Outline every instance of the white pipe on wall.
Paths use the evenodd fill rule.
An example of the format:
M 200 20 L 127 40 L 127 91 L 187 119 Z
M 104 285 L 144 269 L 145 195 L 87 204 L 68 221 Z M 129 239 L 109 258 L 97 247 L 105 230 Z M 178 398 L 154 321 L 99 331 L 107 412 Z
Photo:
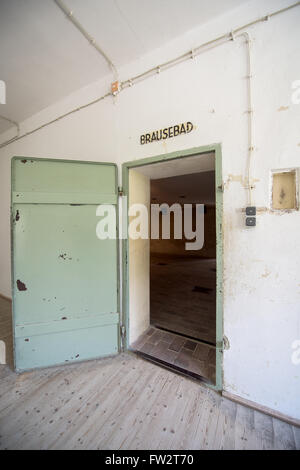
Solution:
M 252 90 L 252 76 L 251 53 L 251 40 L 250 36 L 248 32 L 244 31 L 236 37 L 243 37 L 246 39 L 247 55 L 247 63 L 248 71 L 247 69 L 248 99 L 248 153 L 246 169 L 246 176 L 248 196 L 248 205 L 252 206 L 253 203 L 252 198 L 252 188 L 253 190 L 251 179 L 251 162 L 254 149 L 253 138 L 253 115 Z
M 291 9 L 300 5 L 300 0 L 294 4 L 286 8 L 276 11 L 271 14 L 258 19 L 251 22 L 217 38 L 201 45 L 176 58 L 152 68 L 145 72 L 122 82 L 121 83 L 120 91 L 144 79 L 149 78 L 157 73 L 165 70 L 186 60 L 196 57 L 203 49 L 208 48 L 216 47 L 229 41 L 231 41 L 235 34 L 244 30 L 249 27 L 259 23 L 267 21 L 270 18 L 281 13 L 283 13 Z M 68 112 L 63 114 L 52 120 L 47 122 L 42 125 L 11 140 L 0 144 L 0 149 L 13 142 L 28 136 L 49 125 L 80 110 L 97 103 L 114 94 L 110 91 L 104 95 L 79 107 L 73 109 Z
M 2 115 L 0 115 L 0 119 L 6 120 L 8 122 L 14 125 L 17 129 L 17 134 L 15 136 L 1 144 L 0 149 L 2 145 L 4 146 L 9 144 L 10 143 L 15 141 L 19 136 L 20 132 L 20 128 L 18 123 Z
M 192 59 L 204 51 L 218 46 L 233 40 L 238 37 L 245 37 L 247 48 L 247 55 L 248 71 L 247 75 L 248 89 L 248 140 L 248 152 L 246 170 L 246 179 L 247 183 L 246 188 L 248 192 L 248 204 L 252 206 L 252 194 L 251 171 L 251 163 L 254 149 L 253 140 L 253 118 L 252 95 L 252 77 L 251 54 L 251 41 L 250 36 L 246 29 L 259 23 L 264 22 L 275 16 L 290 10 L 300 5 L 300 0 L 294 4 L 253 21 L 219 37 L 202 44 L 195 48 L 177 57 L 150 69 L 136 76 L 121 82 L 120 87 L 120 91 L 154 75 L 170 68 L 186 60 Z M 76 108 L 28 132 L 18 136 L 0 144 L 0 149 L 20 139 L 30 135 L 47 126 L 61 119 L 96 103 L 104 99 L 109 96 L 114 96 L 111 91 L 104 95 L 82 106 Z M 65 6 L 61 0 L 53 0 L 57 4 L 86 38 L 105 58 L 116 74 L 117 72 L 114 65 L 97 44 L 93 38 L 87 33 L 78 21 L 74 17 L 71 11 Z
M 68 18 L 81 33 L 88 41 L 101 55 L 106 61 L 112 70 L 116 81 L 118 78 L 118 74 L 117 70 L 115 66 L 111 60 L 99 45 L 96 41 L 86 30 L 77 19 L 73 14 L 73 12 L 66 6 L 62 0 L 54 0 L 54 1 L 61 10 L 66 14 Z

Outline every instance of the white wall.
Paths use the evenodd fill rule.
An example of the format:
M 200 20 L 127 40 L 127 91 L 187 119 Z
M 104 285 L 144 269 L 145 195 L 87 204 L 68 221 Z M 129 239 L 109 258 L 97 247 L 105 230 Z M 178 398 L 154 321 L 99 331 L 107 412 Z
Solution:
M 122 92 L 114 102 L 109 99 L 69 117 L 0 151 L 1 268 L 0 293 L 10 295 L 9 190 L 9 159 L 14 155 L 120 162 L 218 142 L 222 142 L 224 194 L 224 331 L 230 342 L 230 349 L 224 352 L 224 388 L 230 392 L 300 419 L 300 365 L 294 365 L 291 360 L 293 340 L 300 339 L 300 236 L 300 213 L 296 212 L 283 215 L 275 215 L 269 212 L 270 170 L 299 166 L 300 148 L 299 124 L 300 106 L 291 103 L 291 83 L 300 78 L 299 52 L 300 34 L 299 25 L 300 7 L 249 29 L 253 39 L 252 53 L 253 58 L 255 146 L 253 172 L 255 180 L 254 201 L 257 206 L 268 208 L 257 216 L 257 227 L 245 231 L 241 209 L 246 205 L 246 192 L 240 181 L 245 173 L 247 149 L 247 126 L 246 63 L 245 46 L 240 39 L 209 51 Z M 152 66 L 171 58 L 199 44 L 292 2 L 281 0 L 255 0 L 240 9 L 182 37 L 119 71 L 121 79 L 125 79 Z M 105 81 L 84 89 L 27 121 L 21 127 L 27 130 L 106 91 L 109 84 Z M 162 142 L 140 146 L 138 137 L 146 131 L 154 130 L 189 120 L 194 123 L 196 129 L 192 133 Z M 230 175 L 234 175 L 234 181 L 230 182 Z M 278 111 L 283 105 L 287 109 Z
M 129 344 L 131 345 L 150 327 L 150 240 L 141 238 L 137 239 L 129 238 L 129 309 L 130 313 L 129 324 Z M 150 214 L 150 179 L 138 171 L 131 169 L 129 172 L 129 208 L 134 204 L 142 204 L 148 208 L 148 214 Z M 130 221 L 135 217 L 130 217 L 129 220 Z

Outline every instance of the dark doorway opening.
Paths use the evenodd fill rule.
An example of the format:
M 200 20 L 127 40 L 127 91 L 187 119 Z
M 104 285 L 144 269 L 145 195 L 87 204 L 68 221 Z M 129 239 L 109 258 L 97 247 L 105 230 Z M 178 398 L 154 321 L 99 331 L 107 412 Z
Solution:
M 211 170 L 160 178 L 150 178 L 150 204 L 168 204 L 193 205 L 193 228 L 195 230 L 196 204 L 204 204 L 204 244 L 201 250 L 186 250 L 187 239 L 174 239 L 174 216 L 171 212 L 171 239 L 163 239 L 161 232 L 159 239 L 151 239 L 150 244 L 150 327 L 132 347 L 147 358 L 184 373 L 211 383 L 215 385 L 216 359 L 216 212 L 215 189 L 215 170 Z
M 214 171 L 210 171 L 154 180 L 151 181 L 151 202 L 161 204 L 166 201 L 169 205 L 176 203 L 181 205 L 188 204 L 193 204 L 193 220 L 196 209 L 196 204 L 204 204 L 204 247 L 199 250 L 186 250 L 186 239 L 175 239 L 172 225 L 174 218 L 171 213 L 171 236 L 170 240 L 159 239 L 150 241 L 150 323 L 155 326 L 187 337 L 202 341 L 215 346 L 216 330 L 216 263 L 215 188 L 215 176 Z

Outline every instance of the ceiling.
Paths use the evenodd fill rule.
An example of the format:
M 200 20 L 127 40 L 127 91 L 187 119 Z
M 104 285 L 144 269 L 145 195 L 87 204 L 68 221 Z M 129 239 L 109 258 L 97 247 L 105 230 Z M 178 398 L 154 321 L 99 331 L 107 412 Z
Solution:
M 151 203 L 161 204 L 162 203 L 168 203 L 169 205 L 175 203 L 189 204 L 194 203 L 211 204 L 215 204 L 215 171 L 210 171 L 208 172 L 194 173 L 181 176 L 176 176 L 162 179 L 152 180 L 151 183 Z
M 111 73 L 107 63 L 79 32 L 53 0 L 0 0 L 0 80 L 5 80 L 7 93 L 6 104 L 0 104 L 0 114 L 15 121 L 20 122 L 78 89 L 104 77 Z M 84 27 L 93 37 L 113 62 L 118 67 L 137 59 L 146 53 L 165 44 L 175 38 L 194 28 L 247 2 L 248 0 L 72 0 L 64 0 L 65 4 Z M 0 133 L 10 125 L 0 119 Z
M 149 177 L 151 180 L 165 178 L 203 172 L 207 172 L 215 169 L 215 162 L 214 153 L 214 152 L 196 155 L 190 157 L 186 157 L 181 159 L 177 158 L 173 160 L 166 161 L 138 167 L 133 169 Z
M 175 201 L 185 203 L 197 203 L 215 204 L 215 154 L 212 152 L 186 157 L 181 159 L 177 158 L 176 159 L 137 167 L 132 169 L 147 176 L 151 181 L 151 203 L 160 203 L 164 202 L 170 204 L 174 203 Z

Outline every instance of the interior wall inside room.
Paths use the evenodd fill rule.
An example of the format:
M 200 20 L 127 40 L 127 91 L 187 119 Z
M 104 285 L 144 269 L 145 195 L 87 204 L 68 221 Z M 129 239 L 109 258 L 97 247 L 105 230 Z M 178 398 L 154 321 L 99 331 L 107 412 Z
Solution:
M 193 230 L 195 230 L 196 224 L 196 204 L 204 204 L 204 246 L 199 250 L 186 250 L 186 244 L 190 241 L 185 237 L 177 240 L 174 235 L 174 216 L 171 212 L 170 221 L 170 239 L 163 239 L 161 229 L 159 239 L 151 239 L 150 244 L 150 248 L 151 254 L 161 255 L 169 255 L 189 257 L 212 258 L 216 258 L 216 223 L 215 219 L 216 215 L 215 206 L 215 171 L 202 171 L 204 172 L 151 180 L 151 204 L 160 204 L 167 203 L 170 207 L 173 203 L 181 206 L 183 215 L 184 204 L 192 204 L 193 209 L 192 222 Z M 182 224 L 182 232 L 184 236 L 184 228 Z M 160 221 L 162 221 L 162 214 L 160 214 Z M 159 227 L 162 229 L 162 222 Z
M 166 213 L 160 212 L 160 228 L 159 239 L 150 239 L 150 320 L 151 324 L 164 329 L 214 345 L 216 341 L 216 240 L 215 171 L 203 171 L 195 173 L 151 180 L 151 203 L 160 205 L 166 203 L 171 207 Z M 184 216 L 185 204 L 190 204 L 192 208 L 192 229 L 196 231 L 196 212 L 204 209 L 204 244 L 201 249 L 187 250 L 185 245 L 196 240 L 188 240 L 184 235 L 182 239 L 175 238 L 174 224 L 176 215 L 171 210 L 173 203 L 180 206 L 182 215 L 181 228 L 183 236 L 186 228 Z M 163 225 L 170 220 L 170 238 L 162 238 Z M 194 158 L 201 165 L 201 157 Z M 197 233 L 197 239 L 201 238 L 201 234 Z M 210 160 L 215 160 L 213 154 Z M 200 209 L 199 204 L 203 205 Z
M 227 391 L 300 420 L 300 366 L 292 360 L 295 350 L 293 346 L 300 337 L 299 309 L 300 299 L 299 280 L 300 234 L 300 219 L 298 210 L 279 214 L 270 211 L 272 170 L 299 168 L 300 148 L 299 130 L 300 106 L 293 98 L 296 91 L 293 87 L 300 76 L 299 59 L 299 33 L 300 7 L 249 28 L 253 71 L 253 91 L 254 150 L 251 168 L 251 180 L 253 187 L 253 203 L 259 208 L 256 227 L 245 228 L 244 210 L 247 203 L 246 173 L 248 149 L 247 59 L 244 39 L 239 38 L 208 50 L 194 59 L 180 64 L 124 90 L 114 99 L 109 98 L 59 121 L 0 150 L 0 292 L 10 297 L 10 159 L 15 155 L 84 160 L 117 162 L 120 170 L 123 162 L 219 143 L 222 147 L 223 213 L 222 229 L 224 242 L 223 261 L 223 306 L 224 332 L 230 344 L 223 354 L 223 388 Z M 160 48 L 121 68 L 119 74 L 122 80 L 134 76 L 235 28 L 293 3 L 289 0 L 253 0 L 243 6 L 201 27 L 195 29 Z M 20 124 L 21 132 L 26 132 L 70 110 L 106 93 L 109 89 L 112 77 L 107 78 L 82 89 Z M 186 121 L 194 122 L 194 131 L 167 140 L 140 145 L 140 135 Z M 13 136 L 11 131 L 1 135 L 1 142 Z
M 149 239 L 141 239 L 143 238 L 133 239 L 132 236 L 129 240 L 129 309 L 130 313 L 129 324 L 129 345 L 137 340 L 139 336 L 145 332 L 150 325 L 150 243 Z M 150 182 L 149 178 L 136 170 L 132 169 L 129 172 L 129 208 L 134 204 L 143 204 L 148 210 L 149 215 L 150 203 Z M 135 217 L 133 216 L 128 219 L 130 223 Z

